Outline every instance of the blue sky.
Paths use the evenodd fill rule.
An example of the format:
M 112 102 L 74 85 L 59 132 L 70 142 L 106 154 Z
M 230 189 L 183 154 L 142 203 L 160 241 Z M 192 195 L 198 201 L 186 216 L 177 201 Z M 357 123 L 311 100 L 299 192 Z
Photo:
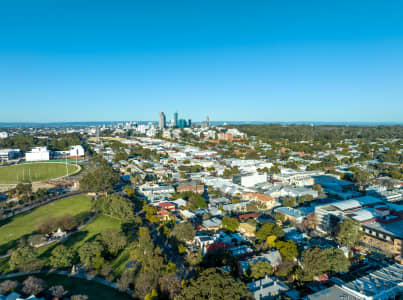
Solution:
M 78 1 L 74 0 L 28 1 L 0 1 L 0 122 L 27 121 L 42 122 L 65 121 L 150 120 L 156 120 L 162 109 L 170 120 L 175 110 L 183 117 L 201 120 L 208 114 L 212 120 L 244 121 L 324 121 L 403 122 L 403 1 L 360 1 L 303 1 L 299 0 L 273 1 L 187 1 Z

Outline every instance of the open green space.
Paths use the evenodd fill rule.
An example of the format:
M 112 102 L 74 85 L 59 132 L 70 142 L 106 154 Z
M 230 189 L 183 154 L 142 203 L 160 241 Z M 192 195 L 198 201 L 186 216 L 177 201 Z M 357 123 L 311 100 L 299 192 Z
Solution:
M 82 246 L 85 242 L 94 240 L 101 232 L 110 229 L 115 229 L 119 230 L 121 228 L 121 224 L 120 220 L 108 216 L 102 215 L 98 215 L 91 223 L 87 225 L 80 231 L 70 236 L 68 240 L 64 241 L 63 244 L 68 247 L 71 247 L 77 250 Z M 112 268 L 115 275 L 120 275 L 125 269 L 127 263 L 131 261 L 130 256 L 130 251 L 133 249 L 129 246 L 123 250 L 111 263 Z M 52 251 L 58 244 L 54 244 L 38 249 L 41 258 L 45 259 L 51 256 Z
M 46 283 L 48 288 L 52 286 L 58 285 L 62 285 L 69 293 L 69 295 L 79 294 L 83 294 L 88 296 L 89 300 L 95 299 L 100 300 L 108 300 L 112 299 L 117 300 L 125 300 L 132 299 L 129 295 L 120 292 L 112 288 L 110 288 L 96 282 L 76 278 L 53 274 L 37 274 L 33 276 L 44 279 Z M 11 280 L 16 280 L 21 283 L 28 277 L 26 276 L 12 278 Z
M 87 241 L 93 240 L 99 234 L 103 231 L 110 229 L 120 229 L 121 225 L 120 220 L 108 216 L 102 215 L 98 215 L 91 223 L 84 227 L 81 231 L 74 234 L 66 241 L 64 243 L 66 246 L 75 248 L 77 249 Z
M 14 248 L 17 244 L 18 239 L 24 236 L 28 236 L 37 229 L 40 224 L 49 217 L 59 217 L 68 213 L 73 216 L 76 216 L 91 210 L 91 199 L 87 196 L 79 195 L 58 200 L 37 208 L 30 212 L 5 220 L 6 223 L 0 227 L 0 253 L 3 254 L 9 249 Z
M 69 174 L 75 173 L 79 168 L 78 166 L 70 164 L 66 164 L 53 162 L 39 162 L 37 163 L 26 163 L 8 166 L 4 166 L 0 167 L 0 184 L 16 184 L 20 182 L 27 181 L 36 182 L 49 180 L 65 176 Z

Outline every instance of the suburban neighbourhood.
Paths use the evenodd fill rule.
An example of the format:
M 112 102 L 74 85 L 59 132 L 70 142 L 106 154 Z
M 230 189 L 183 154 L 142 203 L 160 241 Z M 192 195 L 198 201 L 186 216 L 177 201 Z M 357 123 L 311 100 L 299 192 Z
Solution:
M 113 291 L 123 298 L 130 295 L 140 299 L 196 299 L 201 294 L 208 298 L 209 289 L 220 282 L 224 283 L 222 294 L 241 299 L 393 299 L 401 297 L 403 289 L 403 218 L 402 127 L 356 128 L 333 127 L 334 135 L 326 133 L 331 128 L 289 125 L 211 125 L 208 117 L 201 123 L 179 122 L 177 113 L 169 124 L 161 112 L 158 123 L 144 124 L 133 122 L 74 128 L 8 128 L 1 135 L 2 165 L 0 169 L 3 225 L 0 229 L 3 279 L 22 273 L 0 283 L 0 291 L 6 294 L 22 283 L 25 295 L 44 295 L 47 278 L 54 278 L 56 269 L 72 278 L 79 276 Z M 59 298 L 69 292 L 62 284 L 52 286 L 53 295 Z M 39 270 L 41 277 L 30 275 Z M 84 295 L 72 295 L 75 300 Z M 342 129 L 344 137 L 338 135 Z

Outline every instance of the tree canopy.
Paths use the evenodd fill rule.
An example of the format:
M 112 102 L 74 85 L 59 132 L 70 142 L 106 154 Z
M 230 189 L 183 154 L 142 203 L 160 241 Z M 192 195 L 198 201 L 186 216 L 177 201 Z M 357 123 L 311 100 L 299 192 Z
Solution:
M 239 225 L 239 223 L 237 219 L 235 218 L 224 216 L 221 223 L 223 228 L 232 232 L 234 232 L 238 229 Z
M 269 223 L 264 225 L 257 231 L 256 236 L 259 240 L 264 241 L 269 236 L 275 236 L 280 238 L 284 236 L 284 231 L 278 225 L 271 223 Z
M 246 285 L 240 281 L 237 281 L 226 272 L 215 268 L 211 268 L 202 272 L 197 278 L 186 281 L 181 293 L 177 298 L 178 300 L 195 299 L 209 299 L 214 300 L 223 299 L 246 300 L 252 300 L 253 298 Z
M 346 245 L 351 248 L 356 246 L 358 245 L 363 233 L 362 233 L 359 222 L 356 221 L 348 218 L 347 218 L 343 220 L 343 221 L 340 225 L 340 230 L 338 235 L 337 236 L 338 241 L 342 244 Z

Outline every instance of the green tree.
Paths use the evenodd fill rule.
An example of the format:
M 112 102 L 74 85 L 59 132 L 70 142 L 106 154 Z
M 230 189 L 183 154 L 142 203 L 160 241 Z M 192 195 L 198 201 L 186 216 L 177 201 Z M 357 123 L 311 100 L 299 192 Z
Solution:
M 230 217 L 224 216 L 221 223 L 223 228 L 232 232 L 234 232 L 238 229 L 239 225 L 239 223 L 237 219 L 236 218 L 232 218 Z
M 283 206 L 291 207 L 295 207 L 296 205 L 296 198 L 291 196 L 284 198 L 282 202 Z
M 266 239 L 266 245 L 271 248 L 274 247 L 275 247 L 275 242 L 277 238 L 276 236 L 272 235 L 273 236 L 268 236 Z
M 323 189 L 322 190 L 322 186 L 318 184 L 314 184 L 312 187 L 312 189 L 318 192 L 319 193 L 321 193 Z
M 152 293 L 147 294 L 144 299 L 145 300 L 158 300 L 158 294 L 156 290 L 154 289 L 150 292 Z
M 99 239 L 106 249 L 111 255 L 115 256 L 126 246 L 127 242 L 126 236 L 120 230 L 112 229 L 107 229 L 100 234 Z
M 87 242 L 82 245 L 78 250 L 78 255 L 79 253 L 80 260 L 86 267 L 90 267 L 99 268 L 103 265 L 102 253 L 104 250 L 104 246 L 103 248 L 102 244 L 97 241 L 93 241 L 91 242 Z
M 252 300 L 253 297 L 245 284 L 232 278 L 227 272 L 215 268 L 211 268 L 202 272 L 197 278 L 186 281 L 180 294 L 177 298 L 178 300 L 195 299 L 223 299 Z
M 294 242 L 290 241 L 279 241 L 277 242 L 276 242 L 275 246 L 279 251 L 283 259 L 288 260 L 292 260 L 297 257 L 299 253 L 298 250 L 297 246 Z
M 186 256 L 186 261 L 190 266 L 194 266 L 200 264 L 202 260 L 202 255 L 200 251 L 195 251 L 197 252 L 188 252 Z
M 340 230 L 338 235 L 337 238 L 340 243 L 346 245 L 351 248 L 357 246 L 363 234 L 360 227 L 360 223 L 357 221 L 347 218 L 346 217 L 340 225 Z
M 257 231 L 256 236 L 257 238 L 262 241 L 266 240 L 267 237 L 273 235 L 279 238 L 283 237 L 284 235 L 284 231 L 278 226 L 275 224 L 269 223 L 264 225 Z
M 328 260 L 329 271 L 331 271 L 337 273 L 344 272 L 348 272 L 349 269 L 351 264 L 347 257 L 345 256 L 344 252 L 340 249 L 330 248 L 328 248 L 324 250 L 326 256 Z
M 273 273 L 273 269 L 269 262 L 265 261 L 259 261 L 254 264 L 252 263 L 249 268 L 250 276 L 251 278 L 258 279 L 265 277 L 266 275 L 270 275 Z
M 70 267 L 73 263 L 75 256 L 75 252 L 74 250 L 63 245 L 60 245 L 53 249 L 51 253 L 52 255 L 50 258 L 50 265 L 55 268 L 65 268 Z
M 172 231 L 171 236 L 175 237 L 178 241 L 185 242 L 193 240 L 195 236 L 195 231 L 193 225 L 189 222 L 184 222 L 180 223 L 176 223 Z
M 26 247 L 21 247 L 16 249 L 12 254 L 9 261 L 9 265 L 11 270 L 19 270 L 23 272 L 33 271 L 34 270 L 41 269 L 43 265 L 43 263 L 38 259 L 36 251 L 33 248 L 25 246 Z
M 157 213 L 157 209 L 155 206 L 149 205 L 145 205 L 143 208 L 144 213 L 145 211 L 145 216 L 146 220 L 147 220 L 151 223 L 157 223 L 161 220 L 160 219 Z
M 312 281 L 313 277 L 323 274 L 329 270 L 329 265 L 328 260 L 324 251 L 318 248 L 312 248 L 302 253 L 302 263 L 301 261 L 304 276 L 303 277 L 303 281 Z
M 124 222 L 128 222 L 133 221 L 134 217 L 134 205 L 129 199 L 119 196 L 115 194 L 110 195 L 102 196 L 95 201 L 94 206 L 97 211 L 102 213 L 113 217 L 118 218 Z
M 106 161 L 101 158 L 95 158 L 90 164 L 90 168 L 89 172 L 82 177 L 80 181 L 80 189 L 84 191 L 95 192 L 109 192 L 113 191 L 114 186 L 119 182 L 119 174 L 109 165 L 108 165 Z

